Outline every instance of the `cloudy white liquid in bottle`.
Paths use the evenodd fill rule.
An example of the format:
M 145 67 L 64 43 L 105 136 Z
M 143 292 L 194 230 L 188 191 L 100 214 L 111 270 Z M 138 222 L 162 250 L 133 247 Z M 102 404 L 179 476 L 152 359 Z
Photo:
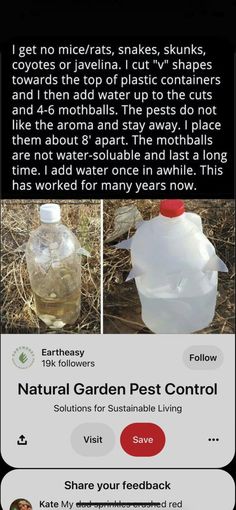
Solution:
M 31 286 L 34 295 L 36 311 L 39 318 L 51 329 L 61 329 L 67 324 L 74 324 L 80 313 L 81 291 L 81 261 L 78 252 L 80 248 L 80 243 L 73 233 L 65 226 L 61 222 L 60 206 L 56 204 L 45 204 L 40 207 L 40 215 L 41 223 L 40 227 L 31 233 L 26 249 L 26 257 Z

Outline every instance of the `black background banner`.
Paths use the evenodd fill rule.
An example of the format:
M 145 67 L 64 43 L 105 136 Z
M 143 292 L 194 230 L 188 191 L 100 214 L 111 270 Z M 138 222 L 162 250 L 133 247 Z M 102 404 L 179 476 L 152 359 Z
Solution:
M 12 53 L 12 44 L 23 46 L 32 45 L 47 45 L 55 48 L 60 45 L 77 46 L 95 45 L 99 46 L 108 45 L 116 49 L 119 45 L 128 46 L 180 46 L 202 46 L 206 52 L 205 60 L 212 60 L 213 66 L 212 73 L 221 78 L 221 85 L 214 92 L 214 102 L 219 112 L 216 117 L 206 115 L 202 117 L 203 122 L 220 121 L 222 125 L 222 131 L 205 131 L 200 128 L 194 133 L 189 130 L 189 138 L 213 135 L 214 142 L 212 146 L 202 143 L 201 147 L 207 150 L 227 153 L 227 162 L 223 169 L 223 175 L 214 174 L 202 175 L 199 170 L 200 161 L 190 162 L 197 177 L 191 178 L 185 174 L 182 178 L 183 182 L 193 181 L 194 187 L 181 187 L 172 191 L 168 183 L 175 180 L 174 174 L 161 176 L 151 175 L 141 175 L 144 163 L 148 166 L 144 156 L 149 147 L 145 145 L 134 146 L 132 139 L 132 131 L 126 131 L 127 148 L 139 151 L 141 156 L 140 162 L 132 161 L 128 163 L 101 160 L 100 166 L 107 166 L 106 181 L 125 181 L 132 184 L 136 175 L 116 174 L 116 178 L 112 174 L 113 165 L 140 169 L 139 183 L 163 181 L 168 184 L 164 187 L 143 187 L 137 192 L 133 186 L 129 194 L 129 198 L 164 198 L 172 195 L 187 198 L 233 198 L 234 163 L 233 158 L 234 127 L 233 110 L 233 68 L 234 60 L 233 45 L 220 38 L 212 38 L 143 37 L 135 38 L 131 37 L 106 37 L 34 38 L 17 37 L 5 44 L 2 54 L 2 124 L 4 128 L 2 132 L 2 197 L 31 199 L 48 197 L 58 198 L 124 198 L 123 188 L 109 190 L 102 187 L 104 176 L 97 175 L 93 178 L 98 182 L 96 188 L 82 188 L 81 183 L 83 176 L 76 177 L 75 166 L 94 165 L 93 159 L 73 163 L 73 173 L 59 180 L 68 182 L 68 188 L 38 190 L 33 186 L 28 190 L 12 187 L 12 155 L 14 150 L 20 151 L 21 147 L 14 147 L 11 142 L 13 134 L 28 135 L 28 132 L 14 131 L 12 127 L 13 118 L 11 111 L 14 105 L 12 98 L 13 91 L 21 91 L 21 86 L 12 86 L 12 74 L 18 74 L 12 71 L 12 62 L 17 58 Z M 191 156 L 199 146 L 171 143 L 175 136 L 170 136 L 171 142 L 161 146 L 153 146 L 150 150 L 165 149 L 167 155 L 169 149 L 176 152 L 188 150 Z M 85 153 L 89 149 L 92 154 L 96 151 L 104 153 L 107 148 L 114 152 L 125 149 L 119 143 L 114 146 L 107 145 L 103 148 L 96 146 L 93 142 L 86 146 L 78 145 L 74 148 Z M 35 150 L 45 151 L 51 148 L 56 150 L 71 151 L 71 145 L 62 145 L 49 147 L 43 142 L 39 148 L 22 145 L 22 151 L 29 151 L 32 161 Z M 144 113 L 138 116 L 124 115 L 118 101 L 109 101 L 109 106 L 116 108 L 119 119 L 127 121 L 131 119 L 142 121 L 147 120 Z M 50 183 L 55 181 L 54 175 L 44 176 L 44 160 L 36 164 L 40 174 L 39 179 L 46 180 Z M 83 120 L 94 121 L 94 115 L 83 114 L 79 116 L 69 115 L 65 117 L 67 121 Z M 184 91 L 187 97 L 190 88 L 196 92 L 204 90 L 204 86 L 183 86 L 175 86 L 175 90 Z M 148 120 L 142 136 L 148 137 L 153 134 L 153 140 L 167 134 L 160 130 L 153 132 L 148 131 Z M 102 131 L 100 135 L 122 138 L 124 132 L 120 130 Z M 32 122 L 41 119 L 41 114 L 23 116 L 23 120 Z M 166 166 L 185 164 L 189 165 L 187 161 L 170 161 L 166 155 L 165 162 Z M 40 104 L 46 113 L 50 101 L 35 101 L 35 111 Z M 150 116 L 150 120 L 172 121 L 170 116 Z M 102 89 L 109 91 L 118 89 L 121 93 L 125 90 L 116 85 L 107 87 Z M 177 113 L 174 118 L 182 127 L 184 117 Z M 58 133 L 65 138 L 76 133 L 65 130 Z M 36 138 L 40 133 L 32 127 L 29 134 Z M 201 102 L 196 100 L 189 102 L 196 110 Z M 80 59 L 92 60 L 99 57 L 81 55 Z M 193 122 L 200 119 L 195 113 L 188 119 Z M 47 121 L 52 120 L 52 115 L 45 113 L 43 119 Z M 54 122 L 63 120 L 63 116 L 59 117 L 56 113 L 53 117 Z M 186 59 L 199 61 L 199 56 L 191 55 Z M 132 100 L 128 102 L 134 107 L 142 103 Z M 57 54 L 45 58 L 59 61 Z M 153 64 L 147 74 L 156 74 Z M 101 102 L 94 100 L 93 105 L 100 107 Z M 214 169 L 216 161 L 210 161 L 209 165 Z M 68 100 L 65 104 L 72 106 L 76 103 Z M 78 183 L 75 187 L 69 185 L 76 179 Z M 163 162 L 159 161 L 154 163 L 153 169 Z M 130 55 L 129 61 L 135 60 L 137 56 Z M 29 75 L 36 76 L 39 71 L 33 71 Z M 117 117 L 104 116 L 107 121 Z M 89 74 L 96 77 L 96 71 L 90 71 Z M 90 134 L 85 129 L 79 135 Z M 186 71 L 186 75 L 193 76 L 192 71 Z M 71 90 L 80 90 L 75 86 L 70 86 Z M 144 89 L 151 91 L 154 87 L 149 86 Z M 30 92 L 31 85 L 23 88 Z M 58 85 L 54 90 L 63 91 Z M 106 71 L 102 71 L 103 77 L 107 75 Z M 205 87 L 205 92 L 213 87 Z M 135 89 L 139 93 L 141 86 Z M 159 92 L 165 89 L 158 87 Z M 159 104 L 167 104 L 164 100 Z M 33 58 L 26 56 L 25 60 Z M 141 72 L 136 71 L 136 77 Z M 152 101 L 151 105 L 159 103 Z M 180 133 L 187 134 L 181 129 Z M 95 165 L 99 167 L 100 161 Z M 185 74 L 181 69 L 180 74 Z M 144 107 L 149 104 L 149 99 Z M 88 100 L 83 103 L 88 104 Z

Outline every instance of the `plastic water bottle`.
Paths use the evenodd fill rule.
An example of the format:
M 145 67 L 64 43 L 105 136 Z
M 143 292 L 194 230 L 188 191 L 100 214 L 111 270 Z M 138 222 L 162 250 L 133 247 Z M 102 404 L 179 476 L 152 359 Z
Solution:
M 203 233 L 201 220 L 200 216 L 194 213 L 185 212 L 183 200 L 162 200 L 160 207 L 160 214 L 149 221 L 145 221 L 141 224 L 132 238 L 117 245 L 118 248 L 127 248 L 131 249 L 132 270 L 127 280 L 135 278 L 142 309 L 142 318 L 147 327 L 155 333 L 190 333 L 201 330 L 209 325 L 214 317 L 217 293 L 218 270 L 227 272 L 226 264 L 215 254 L 215 248 Z
M 59 329 L 63 327 L 67 324 L 73 324 L 77 319 L 80 313 L 81 287 L 81 259 L 78 254 L 80 249 L 80 243 L 73 233 L 65 226 L 60 221 L 61 217 L 60 206 L 56 204 L 45 204 L 40 207 L 41 226 L 32 232 L 28 241 L 26 248 L 26 258 L 30 281 L 35 300 L 36 312 L 39 318 L 51 329 Z

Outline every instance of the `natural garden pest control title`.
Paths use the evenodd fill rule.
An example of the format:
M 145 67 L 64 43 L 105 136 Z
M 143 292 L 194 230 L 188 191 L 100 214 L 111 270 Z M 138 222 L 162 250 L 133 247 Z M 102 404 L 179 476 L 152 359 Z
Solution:
M 218 395 L 218 383 L 215 382 L 210 385 L 201 385 L 197 384 L 189 385 L 178 385 L 172 382 L 169 382 L 164 385 L 159 384 L 159 383 L 151 385 L 141 385 L 135 382 L 130 382 L 129 385 L 111 385 L 106 382 L 100 385 L 86 385 L 80 382 L 78 382 L 72 385 L 68 382 L 63 385 L 44 385 L 40 383 L 36 385 L 31 385 L 27 383 L 18 383 L 18 395 L 22 396 L 27 395 L 34 396 L 67 395 L 74 394 L 79 396 L 84 395 L 100 395 L 104 396 L 115 395 L 128 395 L 132 396 L 139 395 L 162 395 L 163 393 L 167 395 L 208 396 L 214 396 Z

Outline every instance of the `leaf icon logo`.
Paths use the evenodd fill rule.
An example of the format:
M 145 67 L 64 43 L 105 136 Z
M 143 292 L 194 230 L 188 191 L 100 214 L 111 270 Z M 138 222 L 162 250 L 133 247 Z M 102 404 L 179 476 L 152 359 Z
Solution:
M 23 364 L 26 363 L 26 362 L 28 359 L 27 355 L 23 352 L 22 352 L 19 357 L 19 361 Z
M 16 367 L 22 369 L 26 369 L 32 366 L 33 362 L 34 364 L 35 356 L 33 350 L 31 349 L 27 346 L 18 346 L 12 354 L 12 361 Z

